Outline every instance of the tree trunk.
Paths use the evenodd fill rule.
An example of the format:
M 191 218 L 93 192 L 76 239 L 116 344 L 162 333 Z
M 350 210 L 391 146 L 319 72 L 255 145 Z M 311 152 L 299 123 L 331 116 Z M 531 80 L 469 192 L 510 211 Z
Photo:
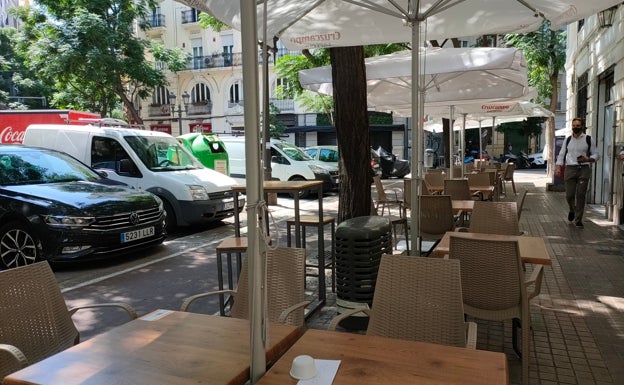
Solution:
M 370 137 L 367 108 L 366 82 L 363 46 L 353 47 L 330 48 L 330 55 L 332 70 L 335 110 L 334 114 L 340 158 L 340 181 L 338 223 L 354 217 L 370 215 L 371 195 L 370 142 Z

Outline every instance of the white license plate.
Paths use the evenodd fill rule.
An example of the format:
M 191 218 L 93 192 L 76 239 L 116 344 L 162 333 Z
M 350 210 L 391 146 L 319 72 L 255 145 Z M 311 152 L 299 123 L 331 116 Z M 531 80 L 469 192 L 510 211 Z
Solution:
M 121 233 L 121 243 L 125 243 L 149 237 L 154 236 L 155 232 L 155 228 L 153 227 L 144 228 L 123 233 Z
M 229 202 L 224 204 L 224 208 L 222 209 L 226 210 L 233 209 L 234 207 L 234 202 Z

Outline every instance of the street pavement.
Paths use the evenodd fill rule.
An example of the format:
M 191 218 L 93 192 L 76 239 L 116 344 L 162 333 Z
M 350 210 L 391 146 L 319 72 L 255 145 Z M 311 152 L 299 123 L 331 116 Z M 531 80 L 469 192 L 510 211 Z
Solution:
M 545 170 L 518 170 L 515 174 L 516 188 L 528 190 L 520 223 L 520 228 L 530 235 L 544 236 L 553 264 L 546 267 L 541 295 L 531 302 L 533 340 L 530 355 L 530 383 L 546 385 L 563 384 L 624 384 L 624 236 L 622 227 L 607 223 L 603 207 L 588 205 L 585 217 L 585 228 L 580 229 L 566 222 L 567 210 L 562 192 L 546 191 Z M 57 273 L 69 306 L 86 303 L 120 301 L 129 302 L 142 315 L 159 308 L 178 309 L 185 297 L 202 291 L 217 290 L 215 247 L 223 238 L 234 234 L 233 219 L 227 219 L 226 225 L 171 240 L 155 252 L 104 268 L 88 280 L 75 281 L 64 271 Z M 511 322 L 487 322 L 478 320 L 478 348 L 506 353 L 508 358 L 511 384 L 520 384 L 520 361 L 511 348 Z M 271 232 L 275 245 L 286 246 L 285 220 L 293 216 L 293 199 L 279 196 L 277 205 L 270 206 Z M 331 276 L 328 270 L 326 276 L 328 298 L 325 306 L 309 318 L 307 327 L 324 329 L 337 313 L 335 304 L 336 296 L 331 290 Z M 83 334 L 83 340 L 114 326 L 117 321 L 107 320 L 106 329 L 97 325 L 105 315 L 94 312 L 79 313 L 76 321 Z M 336 194 L 324 197 L 325 215 L 337 215 L 338 200 Z M 316 214 L 317 202 L 313 199 L 306 199 L 301 204 L 302 213 Z M 316 233 L 310 230 L 307 236 L 308 254 L 311 259 L 315 255 Z M 308 277 L 307 294 L 312 300 L 318 289 L 316 278 Z M 392 179 L 383 181 L 387 188 L 402 188 L 403 180 Z M 216 299 L 200 310 L 213 315 L 217 308 Z M 507 199 L 516 199 L 507 185 Z M 330 234 L 327 230 L 325 244 L 329 247 Z

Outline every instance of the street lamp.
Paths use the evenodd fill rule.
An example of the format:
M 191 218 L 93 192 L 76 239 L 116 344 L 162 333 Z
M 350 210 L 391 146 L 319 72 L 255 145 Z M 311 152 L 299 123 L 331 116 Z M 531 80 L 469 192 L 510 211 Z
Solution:
M 176 96 L 172 91 L 168 95 L 170 107 L 171 115 L 175 116 L 176 112 L 178 115 L 179 131 L 179 135 L 182 135 L 182 112 L 188 113 L 188 111 L 190 96 L 185 90 L 182 96 L 184 108 L 179 102 L 177 105 L 177 110 L 175 104 Z
M 600 27 L 604 28 L 607 27 L 611 27 L 613 23 L 615 14 L 617 10 L 617 6 L 613 6 L 598 13 L 598 18 Z

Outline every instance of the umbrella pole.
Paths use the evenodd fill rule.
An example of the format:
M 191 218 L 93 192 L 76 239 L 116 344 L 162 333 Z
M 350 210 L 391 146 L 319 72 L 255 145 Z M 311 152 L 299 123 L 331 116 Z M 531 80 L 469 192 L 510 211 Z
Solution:
M 420 224 L 420 203 L 419 199 L 421 188 L 421 179 L 423 175 L 423 164 L 421 155 L 423 152 L 423 122 L 424 100 L 421 96 L 421 84 L 423 80 L 420 75 L 420 22 L 416 11 L 413 18 L 412 29 L 412 80 L 416 75 L 417 83 L 417 87 L 412 87 L 411 93 L 412 99 L 411 101 L 415 124 L 412 130 L 411 137 L 411 157 L 412 161 L 411 200 L 412 204 L 411 211 L 411 226 L 412 252 L 418 257 L 421 253 Z
M 463 112 L 462 117 L 462 124 L 460 142 L 460 154 L 459 158 L 460 164 L 460 177 L 464 177 L 464 159 L 466 154 L 465 143 L 465 134 L 466 124 L 467 114 Z
M 260 239 L 258 225 L 258 208 L 262 194 L 262 174 L 258 166 L 260 157 L 259 145 L 260 141 L 259 132 L 259 104 L 258 97 L 259 91 L 257 47 L 257 18 L 255 2 L 247 0 L 240 0 L 242 52 L 243 51 L 242 70 L 246 95 L 244 102 L 244 119 L 246 130 L 245 150 L 247 154 L 246 159 L 246 170 L 255 170 L 247 175 L 246 184 L 248 220 L 248 244 L 247 257 L 249 261 L 249 268 L 250 336 L 250 372 L 251 384 L 256 383 L 266 371 L 266 326 L 263 312 L 264 268 L 263 260 L 260 250 Z
M 448 164 L 449 172 L 449 178 L 452 179 L 456 177 L 454 174 L 455 159 L 454 158 L 455 139 L 454 122 L 455 108 L 452 104 L 450 107 L 449 122 L 450 126 L 449 131 L 449 141 L 448 145 L 449 157 L 449 166 Z

